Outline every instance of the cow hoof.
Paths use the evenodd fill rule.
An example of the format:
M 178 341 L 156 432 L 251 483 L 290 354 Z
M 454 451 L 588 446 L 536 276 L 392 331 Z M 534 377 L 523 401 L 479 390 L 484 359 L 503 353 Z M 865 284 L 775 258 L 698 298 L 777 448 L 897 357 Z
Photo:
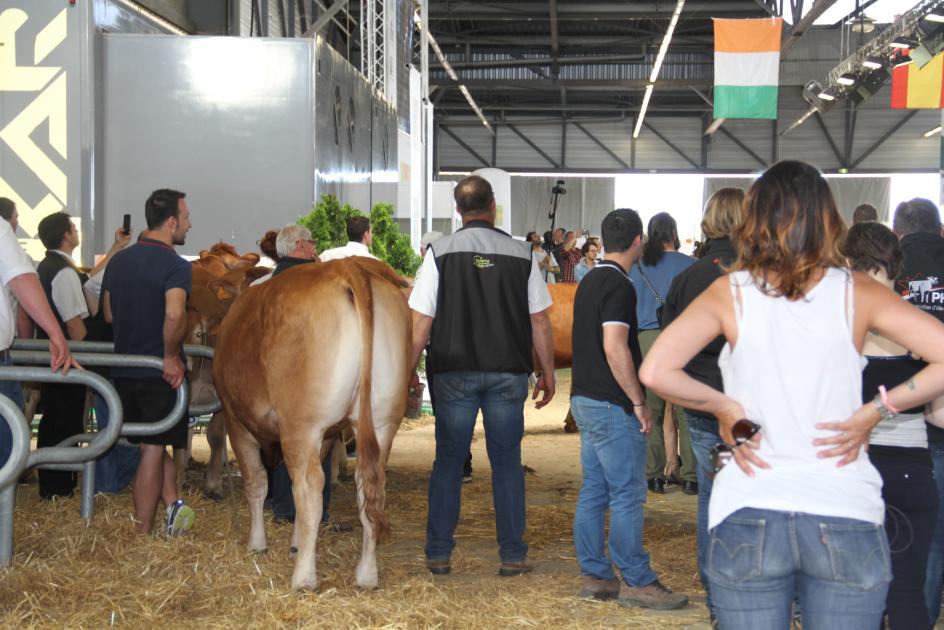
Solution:
M 221 491 L 204 489 L 203 493 L 205 497 L 213 501 L 218 502 L 222 501 L 224 497 Z
M 378 583 L 375 579 L 375 581 L 366 583 L 357 583 L 356 585 L 358 589 L 363 590 L 376 590 L 380 587 Z
M 312 578 L 311 580 L 304 580 L 297 584 L 293 584 L 292 588 L 297 591 L 310 592 L 316 592 L 318 589 L 318 582 L 316 578 Z
M 290 558 L 294 560 L 296 557 L 298 552 L 298 548 L 295 546 L 290 546 L 289 552 Z
M 256 549 L 250 548 L 250 552 L 254 555 L 264 555 L 268 553 L 268 551 L 267 547 L 264 547 Z

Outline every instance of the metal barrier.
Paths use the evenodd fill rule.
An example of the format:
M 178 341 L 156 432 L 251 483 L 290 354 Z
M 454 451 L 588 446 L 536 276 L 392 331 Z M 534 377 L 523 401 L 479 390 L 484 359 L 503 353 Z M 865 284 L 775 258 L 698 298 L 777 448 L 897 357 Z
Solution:
M 114 344 L 110 342 L 80 341 L 71 341 L 67 343 L 74 353 L 105 353 L 114 355 Z M 48 351 L 48 341 L 35 339 L 15 339 L 10 349 L 16 351 L 37 351 L 44 352 Z M 211 402 L 201 405 L 191 405 L 188 409 L 188 417 L 196 417 L 212 414 L 220 410 L 222 406 L 218 397 Z M 186 344 L 184 348 L 184 354 L 189 357 L 197 357 L 213 361 L 214 355 L 214 349 L 204 345 Z M 140 355 L 121 355 L 125 356 L 142 356 Z M 162 364 L 156 368 L 162 370 Z
M 10 427 L 12 434 L 12 449 L 9 458 L 0 470 L 0 566 L 9 566 L 12 559 L 13 545 L 13 521 L 16 486 L 19 476 L 26 470 L 30 449 L 30 431 L 21 410 L 6 396 L 0 395 L 0 414 Z
M 40 466 L 45 469 L 62 470 L 82 472 L 81 515 L 86 521 L 90 521 L 94 514 L 95 475 L 94 460 L 115 442 L 118 436 L 143 436 L 159 434 L 170 429 L 183 417 L 187 402 L 189 388 L 186 378 L 177 389 L 175 404 L 168 414 L 158 422 L 148 423 L 123 423 L 123 409 L 112 385 L 101 376 L 84 370 L 71 370 L 65 379 L 72 378 L 73 374 L 93 376 L 108 386 L 109 396 L 113 396 L 118 415 L 106 396 L 102 396 L 109 408 L 109 423 L 105 429 L 96 433 L 83 433 L 69 437 L 55 447 L 44 447 L 32 453 L 27 467 Z M 90 367 L 129 367 L 162 369 L 162 358 L 139 355 L 92 354 L 74 353 L 74 357 L 80 364 Z M 15 366 L 25 364 L 49 365 L 50 353 L 18 350 L 10 353 L 14 367 L 0 368 L 0 380 L 14 380 L 3 376 L 7 370 L 36 370 L 39 368 L 19 368 Z M 111 435 L 115 435 L 106 446 L 94 452 L 90 449 L 100 434 Z M 40 380 L 63 382 L 56 379 L 39 379 L 16 375 L 15 380 L 31 381 Z M 90 443 L 88 448 L 75 448 L 82 443 Z M 64 458 L 58 453 L 66 453 L 69 458 Z
M 15 500 L 16 480 L 25 468 L 42 465 L 60 470 L 74 470 L 83 472 L 82 500 L 82 516 L 88 520 L 92 517 L 94 494 L 94 460 L 112 446 L 118 437 L 122 422 L 122 408 L 117 393 L 109 382 L 98 374 L 82 370 L 71 370 L 67 375 L 47 368 L 15 366 L 0 367 L 0 380 L 66 383 L 91 387 L 99 393 L 108 407 L 112 422 L 102 431 L 88 436 L 88 446 L 83 448 L 55 446 L 41 448 L 29 453 L 29 435 L 23 414 L 5 397 L 0 397 L 0 411 L 10 422 L 14 437 L 12 458 L 0 471 L 0 532 L 0 565 L 7 566 L 12 559 L 13 539 L 13 519 Z M 49 355 L 45 353 L 45 363 L 49 363 Z M 25 464 L 22 460 L 25 442 Z M 13 423 L 18 423 L 19 427 L 13 427 Z M 3 482 L 9 483 L 5 488 Z

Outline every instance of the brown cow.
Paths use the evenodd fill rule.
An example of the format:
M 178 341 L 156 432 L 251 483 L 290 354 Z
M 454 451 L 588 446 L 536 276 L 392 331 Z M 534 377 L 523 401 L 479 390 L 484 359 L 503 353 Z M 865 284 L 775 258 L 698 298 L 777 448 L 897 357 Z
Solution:
M 317 587 L 315 548 L 322 507 L 323 474 L 318 455 L 327 429 L 349 418 L 358 441 L 358 458 L 355 475 L 363 534 L 362 554 L 356 570 L 356 584 L 363 588 L 377 587 L 376 540 L 388 528 L 383 509 L 386 459 L 405 408 L 409 379 L 411 324 L 409 310 L 400 290 L 401 280 L 385 263 L 365 258 L 351 258 L 320 264 L 299 266 L 244 292 L 231 308 L 220 329 L 213 370 L 217 391 L 223 403 L 230 439 L 242 472 L 251 521 L 248 545 L 257 552 L 267 548 L 262 512 L 268 484 L 259 449 L 278 441 L 292 480 L 297 513 L 292 545 L 298 549 L 291 587 L 311 590 Z

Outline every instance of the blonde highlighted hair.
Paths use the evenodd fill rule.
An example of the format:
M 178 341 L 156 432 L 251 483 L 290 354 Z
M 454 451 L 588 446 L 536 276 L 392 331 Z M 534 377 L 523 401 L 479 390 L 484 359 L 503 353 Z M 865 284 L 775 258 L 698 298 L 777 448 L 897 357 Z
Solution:
M 743 220 L 744 214 L 743 207 L 745 196 L 744 190 L 738 188 L 721 188 L 710 197 L 706 204 L 701 226 L 702 232 L 706 239 L 713 239 L 732 236 L 735 230 Z
M 734 232 L 733 240 L 738 256 L 731 269 L 750 271 L 757 286 L 768 295 L 785 298 L 792 301 L 802 298 L 812 279 L 823 269 L 829 267 L 845 267 L 847 263 L 840 250 L 846 229 L 828 185 L 818 170 L 807 164 L 796 161 L 783 161 L 768 169 L 749 189 L 744 204 L 744 219 Z

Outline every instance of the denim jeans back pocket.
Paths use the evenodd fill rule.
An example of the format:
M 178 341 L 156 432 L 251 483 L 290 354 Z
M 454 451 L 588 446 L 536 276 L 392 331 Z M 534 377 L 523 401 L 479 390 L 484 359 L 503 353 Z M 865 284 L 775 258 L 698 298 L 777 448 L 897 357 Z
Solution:
M 822 540 L 828 551 L 830 564 L 834 579 L 850 588 L 865 590 L 872 590 L 883 585 L 891 580 L 890 554 L 886 535 L 882 526 L 864 522 L 857 523 L 819 523 Z
M 466 372 L 445 372 L 447 373 L 436 374 L 433 380 L 434 393 L 436 398 L 445 402 L 461 400 L 466 397 L 466 388 L 469 377 Z
M 708 567 L 709 575 L 714 575 L 729 583 L 742 582 L 759 577 L 763 570 L 764 539 L 766 526 L 766 519 L 753 519 L 730 516 L 710 532 Z
M 511 401 L 526 400 L 528 392 L 528 377 L 526 374 L 506 373 L 501 373 L 501 395 L 503 400 Z

